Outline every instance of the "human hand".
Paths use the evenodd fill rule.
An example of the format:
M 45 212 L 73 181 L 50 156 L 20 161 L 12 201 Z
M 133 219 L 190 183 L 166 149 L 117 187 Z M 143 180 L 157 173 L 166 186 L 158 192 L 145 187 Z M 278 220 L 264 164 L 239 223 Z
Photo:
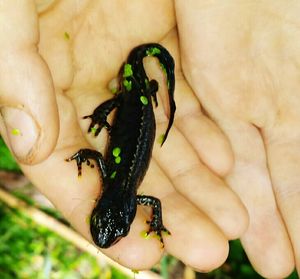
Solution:
M 104 131 L 97 139 L 86 134 L 89 122 L 81 117 L 90 114 L 96 106 L 112 96 L 108 90 L 108 83 L 117 75 L 119 68 L 132 48 L 144 42 L 160 42 L 170 50 L 176 61 L 176 89 L 175 96 L 177 103 L 176 119 L 166 142 L 162 148 L 155 142 L 152 162 L 139 192 L 156 196 L 162 200 L 164 223 L 173 235 L 164 239 L 166 250 L 187 264 L 201 270 L 209 270 L 216 267 L 225 260 L 228 250 L 227 240 L 238 237 L 247 227 L 247 214 L 239 200 L 217 175 L 226 175 L 232 164 L 231 151 L 227 141 L 214 124 L 201 113 L 200 105 L 183 78 L 179 62 L 172 1 L 165 0 L 145 1 L 100 1 L 53 1 L 53 7 L 37 16 L 34 9 L 33 1 L 20 1 L 1 1 L 0 16 L 1 21 L 0 78 L 1 105 L 17 107 L 31 115 L 37 127 L 38 143 L 28 156 L 19 156 L 18 151 L 24 152 L 22 148 L 16 150 L 13 146 L 17 140 L 21 146 L 30 128 L 22 124 L 20 116 L 11 124 L 1 109 L 7 128 L 1 125 L 1 133 L 21 163 L 22 169 L 31 180 L 54 204 L 80 233 L 91 241 L 89 226 L 86 221 L 100 192 L 100 180 L 96 171 L 84 166 L 82 178 L 78 180 L 76 165 L 64 161 L 78 149 L 92 146 L 102 151 L 106 140 Z M 158 261 L 163 252 L 157 239 L 143 239 L 139 233 L 146 229 L 145 221 L 148 215 L 140 207 L 129 235 L 112 247 L 102 251 L 123 265 L 136 269 L 148 268 Z M 168 120 L 163 109 L 169 107 L 161 96 L 157 111 L 157 136 L 164 132 Z M 163 85 L 165 79 L 153 59 L 145 59 L 145 67 Z M 20 135 L 10 136 L 11 129 L 20 129 Z M 57 107 L 59 111 L 60 130 L 57 124 Z M 40 31 L 39 51 L 35 49 Z M 163 86 L 159 95 L 164 96 L 165 91 Z M 216 174 L 212 173 L 202 162 L 211 168 Z M 59 132 L 59 137 L 56 146 L 55 141 Z
M 299 68 L 300 56 L 299 31 L 298 27 L 300 23 L 299 14 L 300 3 L 293 1 L 286 5 L 286 1 L 279 1 L 275 3 L 268 1 L 215 1 L 177 0 L 175 5 L 177 17 L 184 74 L 205 108 L 229 138 L 234 152 L 235 164 L 233 171 L 226 178 L 231 187 L 241 198 L 249 212 L 250 224 L 248 229 L 241 239 L 250 260 L 257 271 L 267 278 L 284 278 L 294 269 L 294 255 L 298 272 L 300 268 L 300 194 L 299 186 L 300 178 L 300 119 Z

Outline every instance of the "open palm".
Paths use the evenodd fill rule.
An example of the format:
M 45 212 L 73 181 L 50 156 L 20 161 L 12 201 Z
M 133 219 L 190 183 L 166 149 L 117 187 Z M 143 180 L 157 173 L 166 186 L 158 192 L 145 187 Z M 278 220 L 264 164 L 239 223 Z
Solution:
M 156 196 L 162 200 L 164 223 L 173 235 L 164 238 L 166 250 L 188 264 L 198 269 L 209 270 L 216 267 L 224 261 L 228 252 L 228 240 L 239 236 L 247 227 L 247 215 L 240 201 L 218 176 L 225 175 L 232 165 L 232 156 L 229 144 L 215 125 L 202 114 L 199 103 L 186 83 L 181 73 L 174 14 L 172 1 L 166 0 L 145 1 L 137 0 L 126 2 L 118 0 L 92 1 L 58 1 L 36 17 L 33 1 L 24 2 L 17 8 L 9 1 L 1 2 L 4 21 L 0 42 L 4 42 L 0 51 L 0 84 L 2 115 L 1 133 L 20 162 L 25 173 L 33 182 L 55 205 L 81 234 L 90 239 L 89 226 L 86 221 L 100 192 L 101 184 L 98 173 L 89 167 L 84 167 L 82 179 L 78 179 L 76 165 L 63 161 L 80 148 L 92 147 L 102 151 L 106 140 L 105 132 L 96 138 L 87 134 L 88 120 L 83 120 L 82 116 L 90 114 L 98 104 L 111 97 L 108 87 L 109 82 L 117 75 L 119 68 L 132 48 L 144 42 L 159 42 L 169 49 L 176 61 L 176 89 L 175 96 L 177 107 L 175 123 L 164 146 L 155 143 L 151 165 L 138 192 Z M 104 252 L 123 265 L 136 269 L 147 268 L 157 262 L 163 252 L 156 238 L 144 239 L 139 234 L 147 228 L 145 222 L 149 213 L 140 208 L 128 236 Z M 155 111 L 157 123 L 157 135 L 162 134 L 166 128 L 168 119 L 168 104 L 164 77 L 155 60 L 146 58 L 144 63 L 148 73 L 160 82 L 159 106 Z M 19 135 L 9 133 L 15 128 L 21 131 Z M 14 32 L 8 32 L 9 25 L 15 27 Z
M 300 133 L 300 122 L 299 65 L 300 61 L 299 26 L 299 2 L 293 1 L 286 5 L 286 1 L 226 1 L 221 4 L 217 1 L 212 1 L 208 4 L 203 1 L 176 1 L 176 7 L 181 45 L 181 52 L 185 75 L 208 112 L 217 122 L 229 138 L 233 149 L 235 160 L 235 167 L 227 177 L 228 183 L 241 198 L 248 209 L 250 220 L 249 228 L 242 238 L 242 242 L 253 265 L 260 273 L 268 278 L 284 278 L 294 269 L 294 257 L 299 271 L 300 265 L 300 223 L 299 219 L 300 205 L 299 195 Z

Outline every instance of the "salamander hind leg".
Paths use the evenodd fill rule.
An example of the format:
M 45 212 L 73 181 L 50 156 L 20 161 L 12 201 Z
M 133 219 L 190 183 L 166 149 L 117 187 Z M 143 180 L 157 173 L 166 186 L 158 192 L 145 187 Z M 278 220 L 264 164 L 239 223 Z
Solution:
M 151 80 L 148 84 L 148 86 L 149 92 L 152 97 L 153 100 L 156 107 L 158 106 L 157 96 L 157 92 L 159 88 L 158 82 L 155 80 Z
M 162 216 L 161 204 L 160 200 L 156 198 L 151 196 L 137 195 L 137 204 L 140 205 L 149 206 L 151 207 L 153 211 L 152 213 L 152 217 L 150 221 L 147 221 L 147 224 L 149 224 L 149 228 L 147 232 L 146 231 L 146 235 L 149 235 L 152 231 L 156 234 L 160 241 L 163 249 L 164 245 L 164 244 L 162 236 L 162 232 L 166 233 L 167 235 L 171 235 L 171 234 L 167 228 L 163 225 Z
M 90 118 L 92 121 L 88 129 L 88 133 L 92 132 L 93 131 L 95 136 L 98 136 L 103 127 L 105 127 L 109 132 L 111 128 L 111 127 L 109 123 L 107 121 L 107 117 L 111 111 L 115 108 L 119 106 L 119 100 L 118 96 L 108 100 L 101 104 L 94 110 L 93 114 L 85 116 L 82 118 L 85 119 Z

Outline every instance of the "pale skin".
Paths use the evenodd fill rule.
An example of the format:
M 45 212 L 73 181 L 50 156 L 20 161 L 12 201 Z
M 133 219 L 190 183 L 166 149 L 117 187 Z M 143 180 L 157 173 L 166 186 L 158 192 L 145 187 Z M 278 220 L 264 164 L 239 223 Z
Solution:
M 163 148 L 155 143 L 152 164 L 138 192 L 154 195 L 162 200 L 164 224 L 173 235 L 164 237 L 165 250 L 197 269 L 205 271 L 218 267 L 226 258 L 228 251 L 228 240 L 238 237 L 247 228 L 248 216 L 244 207 L 235 193 L 218 177 L 228 173 L 233 161 L 229 143 L 215 124 L 202 114 L 198 100 L 182 77 L 178 54 L 173 2 L 157 0 L 150 5 L 148 1 L 135 0 L 125 4 L 121 1 L 93 1 L 77 2 L 76 6 L 73 1 L 60 1 L 58 5 L 38 16 L 33 1 L 0 1 L 1 47 L 0 80 L 2 126 L 1 133 L 20 162 L 25 173 L 38 188 L 46 195 L 71 223 L 76 230 L 91 241 L 87 220 L 100 192 L 101 182 L 97 170 L 84 166 L 82 178 L 78 180 L 76 164 L 64 161 L 80 148 L 89 147 L 102 149 L 105 144 L 105 131 L 98 139 L 86 134 L 89 120 L 82 120 L 83 116 L 91 113 L 96 106 L 112 96 L 108 89 L 108 84 L 117 74 L 128 53 L 134 46 L 151 41 L 161 43 L 170 50 L 176 61 L 177 88 L 175 93 L 178 104 L 175 124 Z M 149 213 L 140 208 L 128 236 L 112 247 L 102 251 L 123 265 L 135 269 L 149 268 L 160 259 L 164 251 L 156 238 L 143 239 L 140 233 L 148 228 L 145 222 Z M 167 125 L 167 110 L 166 87 L 162 86 L 160 92 L 159 107 L 156 111 L 158 137 L 163 133 Z M 158 65 L 149 59 L 145 62 L 149 71 L 163 86 L 165 81 Z M 11 134 L 12 129 L 20 129 L 20 136 Z M 34 120 L 35 126 L 27 123 L 31 116 Z M 31 149 L 30 143 L 34 138 L 36 142 Z
M 225 260 L 228 252 L 228 240 L 243 235 L 242 240 L 255 268 L 265 276 L 281 277 L 290 272 L 294 265 L 292 250 L 284 224 L 287 225 L 297 255 L 296 223 L 296 210 L 297 195 L 292 183 L 281 185 L 282 177 L 296 178 L 296 167 L 285 158 L 285 172 L 271 161 L 277 161 L 283 151 L 274 146 L 279 135 L 296 136 L 296 128 L 290 133 L 290 125 L 297 123 L 297 111 L 287 119 L 294 120 L 276 126 L 268 124 L 272 117 L 264 118 L 271 98 L 269 90 L 255 92 L 262 81 L 253 78 L 252 68 L 241 73 L 238 67 L 241 63 L 232 64 L 233 57 L 244 57 L 244 46 L 236 38 L 232 28 L 231 36 L 210 36 L 209 28 L 218 24 L 223 28 L 230 27 L 245 19 L 242 14 L 233 22 L 224 17 L 206 14 L 206 29 L 201 27 L 204 19 L 198 15 L 209 7 L 214 8 L 214 1 L 201 1 L 184 5 L 179 0 L 175 4 L 179 28 L 181 52 L 185 75 L 196 94 L 191 89 L 183 77 L 180 64 L 173 2 L 168 0 L 145 1 L 137 0 L 128 2 L 118 1 L 82 1 L 74 5 L 74 1 L 63 1 L 41 14 L 37 15 L 33 1 L 16 1 L 2 0 L 0 4 L 0 73 L 1 133 L 19 161 L 25 173 L 33 182 L 55 205 L 81 234 L 90 240 L 89 227 L 86 220 L 100 191 L 101 183 L 95 170 L 84 166 L 82 179 L 78 179 L 76 165 L 63 161 L 81 147 L 92 147 L 102 149 L 105 144 L 105 133 L 97 139 L 85 134 L 89 123 L 81 117 L 89 114 L 96 106 L 111 96 L 107 88 L 109 83 L 115 76 L 131 48 L 139 44 L 151 41 L 161 43 L 170 50 L 176 61 L 176 95 L 177 108 L 175 124 L 164 147 L 155 144 L 151 166 L 138 192 L 154 195 L 162 200 L 164 222 L 173 235 L 164 238 L 166 251 L 198 270 L 207 271 L 217 267 Z M 140 208 L 129 235 L 114 246 L 102 252 L 124 265 L 136 269 L 148 268 L 158 261 L 163 252 L 157 239 L 144 239 L 139 235 L 146 227 L 147 213 Z M 163 86 L 159 93 L 159 107 L 156 111 L 158 135 L 162 134 L 166 127 L 168 107 Z M 149 72 L 162 84 L 164 80 L 153 60 L 146 60 L 145 64 Z M 241 74 L 244 82 L 254 79 L 253 89 L 247 84 L 248 95 L 256 94 L 255 101 L 240 94 Z M 201 111 L 200 100 L 230 140 L 226 138 L 221 130 Z M 234 56 L 220 48 L 226 43 L 235 46 Z M 285 98 L 278 103 L 283 117 L 288 108 Z M 277 209 L 271 186 L 277 187 L 277 199 L 283 219 Z M 249 212 L 251 225 L 248 229 L 248 213 L 237 196 L 241 197 Z M 263 139 L 251 123 L 263 129 Z M 20 136 L 11 135 L 11 129 L 20 129 Z M 271 170 L 272 182 L 266 167 L 266 159 Z M 226 175 L 233 192 L 222 179 Z M 264 95 L 261 107 L 255 102 Z M 231 79 L 226 62 L 236 79 Z M 268 155 L 265 159 L 265 147 L 269 142 Z M 192 30 L 194 34 L 191 44 L 191 37 L 185 37 Z M 241 137 L 241 128 L 249 145 Z M 202 72 L 205 64 L 207 73 Z M 218 88 L 211 89 L 211 83 Z M 207 36 L 204 44 L 202 36 Z M 294 95 L 293 106 L 297 99 Z M 269 224 L 261 222 L 267 219 Z M 296 156 L 296 149 L 291 155 Z
M 300 269 L 300 221 L 299 217 L 300 207 L 300 177 L 299 173 L 300 159 L 300 89 L 299 67 L 300 57 L 299 28 L 300 24 L 299 15 L 300 5 L 298 1 L 273 1 L 225 1 L 221 3 L 217 1 L 177 0 L 176 7 L 184 74 L 203 105 L 228 137 L 233 149 L 235 160 L 233 171 L 226 177 L 226 181 L 241 198 L 248 209 L 250 219 L 249 228 L 241 239 L 249 257 L 256 270 L 268 278 L 286 277 L 295 266 Z

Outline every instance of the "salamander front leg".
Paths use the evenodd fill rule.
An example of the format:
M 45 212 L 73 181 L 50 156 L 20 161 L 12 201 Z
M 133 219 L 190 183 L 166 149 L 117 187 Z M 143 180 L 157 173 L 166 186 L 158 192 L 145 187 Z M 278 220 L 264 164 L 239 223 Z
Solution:
M 67 162 L 74 160 L 76 161 L 78 170 L 78 176 L 81 176 L 82 172 L 82 163 L 87 163 L 87 165 L 91 165 L 90 160 L 94 160 L 96 163 L 103 180 L 107 175 L 107 173 L 105 163 L 103 157 L 101 153 L 97 151 L 89 149 L 81 149 L 69 158 L 66 159 Z
M 117 96 L 113 98 L 106 101 L 100 105 L 94 110 L 93 114 L 85 116 L 82 118 L 85 119 L 90 118 L 92 121 L 88 129 L 88 133 L 90 133 L 94 128 L 95 130 L 95 136 L 98 136 L 103 127 L 105 127 L 109 132 L 111 128 L 110 124 L 107 121 L 107 117 L 111 111 L 115 108 L 119 106 L 119 99 Z
M 137 195 L 137 203 L 138 205 L 151 206 L 152 210 L 152 217 L 150 221 L 147 221 L 147 224 L 149 224 L 149 230 L 145 233 L 148 235 L 152 232 L 154 232 L 158 237 L 161 243 L 162 247 L 164 247 L 164 244 L 162 236 L 162 232 L 167 233 L 165 234 L 171 235 L 167 228 L 163 225 L 162 216 L 161 204 L 160 200 L 156 198 L 151 196 Z

